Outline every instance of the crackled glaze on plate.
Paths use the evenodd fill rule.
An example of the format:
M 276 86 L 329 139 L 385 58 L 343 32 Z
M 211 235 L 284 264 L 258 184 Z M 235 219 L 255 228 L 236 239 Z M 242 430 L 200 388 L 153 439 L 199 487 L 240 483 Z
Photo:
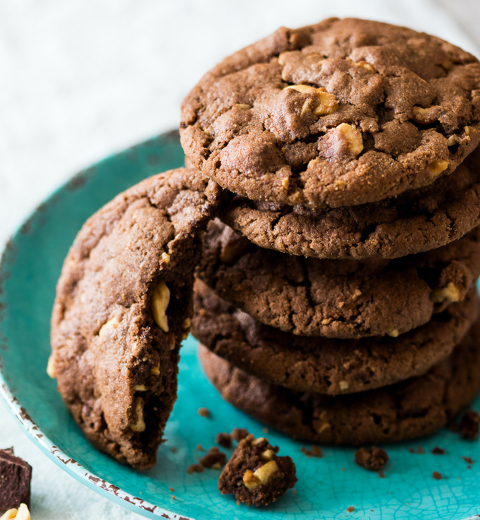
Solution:
M 243 426 L 257 436 L 265 435 L 260 424 L 225 403 L 209 384 L 198 365 L 194 339 L 188 339 L 182 349 L 179 385 L 179 397 L 166 430 L 167 442 L 160 447 L 157 467 L 147 472 L 138 472 L 121 465 L 95 450 L 86 440 L 63 405 L 54 382 L 45 373 L 49 352 L 49 322 L 56 282 L 66 253 L 80 227 L 91 214 L 121 191 L 150 175 L 183 164 L 183 155 L 176 132 L 171 132 L 108 158 L 77 176 L 50 197 L 17 232 L 5 249 L 0 270 L 0 377 L 1 391 L 11 408 L 35 443 L 65 471 L 102 495 L 148 518 L 212 520 L 255 519 L 275 520 L 367 518 L 373 520 L 387 519 L 458 520 L 480 513 L 480 448 L 478 442 L 468 442 L 445 430 L 436 435 L 414 442 L 386 446 L 391 459 L 383 479 L 356 466 L 353 461 L 354 449 L 325 447 L 323 459 L 307 458 L 299 451 L 302 445 L 274 432 L 267 433 L 270 441 L 281 446 L 282 453 L 291 455 L 296 463 L 298 475 L 297 494 L 288 493 L 285 498 L 264 510 L 237 506 L 232 498 L 220 495 L 216 488 L 217 470 L 207 470 L 200 474 L 186 475 L 186 468 L 202 455 L 195 449 L 197 444 L 212 447 L 216 433 Z M 196 411 L 205 405 L 212 413 L 210 420 L 200 417 Z M 432 455 L 429 450 L 438 445 L 448 451 L 444 456 Z M 408 447 L 424 447 L 424 455 L 410 453 Z M 470 470 L 461 456 L 472 457 L 475 462 Z M 436 481 L 432 477 L 432 471 L 439 471 L 445 479 Z M 356 512 L 346 512 L 351 505 Z

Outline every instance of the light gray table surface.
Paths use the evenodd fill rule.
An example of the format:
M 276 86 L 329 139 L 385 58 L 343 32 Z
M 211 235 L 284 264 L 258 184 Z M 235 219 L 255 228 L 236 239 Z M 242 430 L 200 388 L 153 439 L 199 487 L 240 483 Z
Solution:
M 270 33 L 281 25 L 295 27 L 313 23 L 329 16 L 356 16 L 398 23 L 436 34 L 478 54 L 480 9 L 479 0 L 334 0 L 71 0 L 0 0 L 0 244 L 4 242 L 24 218 L 53 190 L 76 172 L 103 157 L 161 132 L 178 126 L 180 101 L 205 71 L 227 54 Z M 81 519 L 132 519 L 140 517 L 113 504 L 74 480 L 47 458 L 27 437 L 0 398 L 0 448 L 14 445 L 17 454 L 25 458 L 34 468 L 32 511 L 32 520 Z

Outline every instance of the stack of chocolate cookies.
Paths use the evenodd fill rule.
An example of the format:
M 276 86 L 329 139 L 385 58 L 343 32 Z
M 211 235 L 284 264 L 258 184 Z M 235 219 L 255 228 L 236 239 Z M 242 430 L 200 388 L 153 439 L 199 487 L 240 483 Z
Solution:
M 228 192 L 218 218 L 210 223 L 203 240 L 204 261 L 197 272 L 193 334 L 201 341 L 200 358 L 207 376 L 227 401 L 268 425 L 300 439 L 337 444 L 358 444 L 399 440 L 435 432 L 468 405 L 480 388 L 480 324 L 476 284 L 480 271 L 480 127 L 480 64 L 474 56 L 440 39 L 407 29 L 370 21 L 329 19 L 316 25 L 296 30 L 280 29 L 271 36 L 230 56 L 204 76 L 182 105 L 181 140 L 189 163 Z

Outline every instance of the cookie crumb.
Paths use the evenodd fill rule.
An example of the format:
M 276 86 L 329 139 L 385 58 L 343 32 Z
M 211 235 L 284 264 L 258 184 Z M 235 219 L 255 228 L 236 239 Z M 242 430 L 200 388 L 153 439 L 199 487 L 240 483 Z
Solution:
M 202 473 L 204 470 L 203 466 L 202 466 L 199 464 L 193 464 L 189 465 L 186 471 L 187 474 L 200 473 Z
M 202 407 L 198 409 L 198 415 L 204 418 L 210 418 L 210 412 L 206 407 Z
M 341 470 L 342 471 L 344 472 L 345 470 L 346 469 L 342 467 Z
M 309 458 L 312 457 L 318 458 L 322 458 L 323 457 L 323 453 L 321 449 L 317 446 L 311 446 L 311 448 L 309 451 L 306 447 L 301 447 L 300 451 L 306 456 Z
M 383 479 L 385 478 L 385 474 L 381 471 L 378 472 L 379 477 Z
M 432 449 L 431 453 L 435 455 L 442 455 L 446 453 L 446 450 L 443 449 L 439 447 L 434 447 L 436 448 Z
M 234 428 L 231 433 L 231 438 L 238 442 L 249 435 L 248 431 L 244 428 Z
M 208 469 L 221 469 L 226 463 L 226 455 L 222 452 L 215 446 L 213 446 L 208 450 L 207 454 L 202 457 L 199 462 L 204 467 Z
M 171 447 L 170 450 L 172 453 L 176 453 L 177 452 L 177 448 L 175 447 Z
M 422 446 L 419 446 L 417 449 L 418 454 L 424 454 L 424 450 Z
M 461 437 L 467 440 L 472 440 L 477 438 L 479 433 L 480 415 L 476 411 L 472 410 L 467 410 L 464 414 L 460 422 L 459 428 Z
M 238 503 L 244 503 L 249 506 L 254 505 L 267 505 L 273 503 L 285 494 L 297 482 L 295 465 L 289 456 L 281 457 L 277 455 L 279 448 L 269 444 L 268 439 L 262 437 L 255 439 L 254 435 L 249 435 L 240 441 L 222 472 L 218 482 L 218 489 L 223 494 L 233 494 Z
M 474 463 L 473 459 L 470 457 L 468 457 L 462 456 L 462 458 L 467 464 L 471 464 L 470 465 Z
M 379 471 L 383 469 L 389 460 L 389 456 L 385 450 L 373 446 L 373 447 L 369 449 L 361 448 L 355 452 L 355 460 L 356 464 L 368 470 L 375 471 Z
M 441 474 L 439 472 L 435 471 L 434 471 L 432 475 L 435 480 L 441 480 L 443 478 Z
M 174 491 L 174 488 L 170 487 L 169 486 L 169 491 L 172 492 Z
M 202 445 L 203 444 L 197 444 L 196 449 L 195 447 L 195 451 L 205 451 L 205 450 Z
M 225 448 L 230 448 L 232 445 L 232 438 L 230 434 L 222 432 L 216 435 L 215 440 L 216 443 Z
M 293 489 L 292 492 L 292 494 L 297 494 L 297 490 L 295 489 Z
M 415 453 L 415 449 L 411 447 L 410 449 L 409 447 L 409 451 L 412 455 L 413 454 Z
M 267 434 L 269 433 L 269 429 L 267 427 L 263 427 L 262 429 L 263 433 Z
M 355 508 L 352 506 L 351 506 L 347 508 L 347 512 L 351 513 L 355 511 Z
M 171 499 L 174 500 L 175 500 L 175 495 L 171 495 Z

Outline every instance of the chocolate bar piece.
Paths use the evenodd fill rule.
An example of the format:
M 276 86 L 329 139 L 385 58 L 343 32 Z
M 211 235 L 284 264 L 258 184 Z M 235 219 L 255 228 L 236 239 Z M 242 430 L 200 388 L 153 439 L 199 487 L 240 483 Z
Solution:
M 21 503 L 25 503 L 30 508 L 30 489 L 32 474 L 32 468 L 27 462 L 14 455 L 13 448 L 0 450 L 0 511 L 19 507 Z

